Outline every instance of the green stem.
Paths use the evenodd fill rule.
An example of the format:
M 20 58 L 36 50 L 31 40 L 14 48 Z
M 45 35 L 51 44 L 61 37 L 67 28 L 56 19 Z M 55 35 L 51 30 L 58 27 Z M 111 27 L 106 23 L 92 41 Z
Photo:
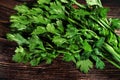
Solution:
M 72 2 L 81 8 L 85 9 L 86 7 L 83 5 L 79 3 L 75 0 L 71 0 Z
M 114 32 L 115 31 L 111 29 L 109 24 L 107 24 L 107 19 L 105 19 L 105 21 L 101 19 L 97 20 L 99 19 L 96 19 L 92 16 L 89 17 L 97 23 L 104 28 L 109 30 L 110 31 L 115 35 L 118 42 L 119 43 L 120 43 L 120 41 L 118 37 L 120 37 Z M 119 46 L 119 44 L 117 45 Z
M 107 50 L 114 58 L 116 61 L 120 62 L 120 56 L 109 44 L 105 43 L 104 42 L 103 48 Z
M 113 65 L 119 69 L 120 69 L 120 65 L 117 64 L 111 60 L 107 58 L 102 55 L 102 57 L 112 64 Z

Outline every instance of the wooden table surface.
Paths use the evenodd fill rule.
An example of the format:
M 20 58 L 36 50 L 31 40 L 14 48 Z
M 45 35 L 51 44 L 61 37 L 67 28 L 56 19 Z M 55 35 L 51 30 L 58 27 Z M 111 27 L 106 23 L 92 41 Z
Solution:
M 0 80 L 120 80 L 120 70 L 119 70 L 113 66 L 108 63 L 105 64 L 107 65 L 104 70 L 96 70 L 95 68 L 91 70 L 88 74 L 84 74 L 80 72 L 75 68 L 74 64 L 70 62 L 70 63 L 63 62 L 62 63 L 61 58 L 56 59 L 53 63 L 54 64 L 49 65 L 41 64 L 40 66 L 36 67 L 31 67 L 26 65 L 15 63 L 11 61 L 11 54 L 14 53 L 13 51 L 16 45 L 15 43 L 11 42 L 8 41 L 4 38 L 6 34 L 9 30 L 9 17 L 10 15 L 15 13 L 15 11 L 13 9 L 15 5 L 23 3 L 15 0 L 0 0 Z M 108 15 L 110 17 L 115 17 L 119 18 L 120 16 L 120 0 L 102 0 L 104 6 L 110 8 L 110 11 Z M 84 3 L 84 1 L 82 0 L 78 0 L 79 2 Z

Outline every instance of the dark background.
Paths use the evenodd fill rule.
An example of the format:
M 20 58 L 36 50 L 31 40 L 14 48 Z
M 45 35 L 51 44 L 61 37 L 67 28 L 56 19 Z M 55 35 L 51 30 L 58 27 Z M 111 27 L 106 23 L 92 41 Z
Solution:
M 9 16 L 15 13 L 15 12 L 13 9 L 15 5 L 23 3 L 24 0 L 0 0 L 0 80 L 120 80 L 120 70 L 119 70 L 113 66 L 106 62 L 106 66 L 107 65 L 104 70 L 96 70 L 95 68 L 91 70 L 88 74 L 84 74 L 80 72 L 75 68 L 74 64 L 70 62 L 70 63 L 63 62 L 62 63 L 61 58 L 56 59 L 51 65 L 41 64 L 40 66 L 36 67 L 31 67 L 26 65 L 15 63 L 11 61 L 11 56 L 16 45 L 14 42 L 10 42 L 5 39 L 5 36 L 8 31 L 9 33 Z M 115 17 L 120 18 L 120 0 L 102 0 L 103 5 L 110 8 L 110 12 L 108 13 L 108 17 Z M 85 3 L 84 0 L 77 0 L 81 3 Z M 31 3 L 30 0 L 25 0 L 29 3 Z

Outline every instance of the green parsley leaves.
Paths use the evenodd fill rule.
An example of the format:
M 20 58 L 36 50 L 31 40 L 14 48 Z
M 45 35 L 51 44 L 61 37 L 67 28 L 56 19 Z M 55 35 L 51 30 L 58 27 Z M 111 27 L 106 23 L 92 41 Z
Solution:
M 120 27 L 120 19 L 107 18 L 107 16 L 108 8 L 104 8 L 100 0 L 86 0 L 86 5 L 78 3 L 76 0 L 37 0 L 37 2 L 30 5 L 32 7 L 30 7 L 26 4 L 18 5 L 14 8 L 17 12 L 17 13 L 13 15 L 12 14 L 10 18 L 11 24 L 10 29 L 11 29 L 10 33 L 7 34 L 7 39 L 14 41 L 18 43 L 18 47 L 16 48 L 15 53 L 13 56 L 12 60 L 16 62 L 29 63 L 32 65 L 30 66 L 36 66 L 43 62 L 46 62 L 46 64 L 51 64 L 54 59 L 62 55 L 63 59 L 62 58 L 63 61 L 72 62 L 76 65 L 76 68 L 85 73 L 87 73 L 92 68 L 95 66 L 98 69 L 104 69 L 105 65 L 104 61 L 106 60 L 115 66 L 120 69 L 120 57 L 120 36 L 117 35 L 114 31 L 115 29 L 119 29 Z M 74 8 L 73 5 L 77 5 L 77 8 Z

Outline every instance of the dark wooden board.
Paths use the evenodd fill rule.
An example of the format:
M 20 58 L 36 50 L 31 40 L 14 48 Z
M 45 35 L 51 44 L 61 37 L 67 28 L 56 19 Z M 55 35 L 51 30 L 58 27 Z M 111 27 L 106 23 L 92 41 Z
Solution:
M 11 59 L 14 52 L 14 50 L 17 45 L 15 42 L 11 42 L 5 39 L 5 36 L 8 31 L 9 33 L 9 16 L 15 13 L 15 12 L 13 9 L 15 5 L 23 3 L 15 0 L 0 0 L 0 80 L 120 80 L 120 70 L 116 68 L 110 64 L 106 62 L 106 66 L 107 65 L 104 70 L 98 70 L 94 68 L 95 69 L 89 70 L 91 71 L 87 74 L 84 74 L 80 72 L 80 71 L 76 69 L 74 64 L 71 62 L 67 63 L 62 61 L 60 57 L 55 60 L 54 61 L 51 65 L 42 64 L 36 67 L 31 67 L 31 66 L 18 63 L 13 62 L 12 59 Z M 108 15 L 110 17 L 120 17 L 120 0 L 102 0 L 104 6 L 110 8 L 110 11 Z M 79 2 L 84 3 L 84 1 L 82 0 L 78 0 Z

